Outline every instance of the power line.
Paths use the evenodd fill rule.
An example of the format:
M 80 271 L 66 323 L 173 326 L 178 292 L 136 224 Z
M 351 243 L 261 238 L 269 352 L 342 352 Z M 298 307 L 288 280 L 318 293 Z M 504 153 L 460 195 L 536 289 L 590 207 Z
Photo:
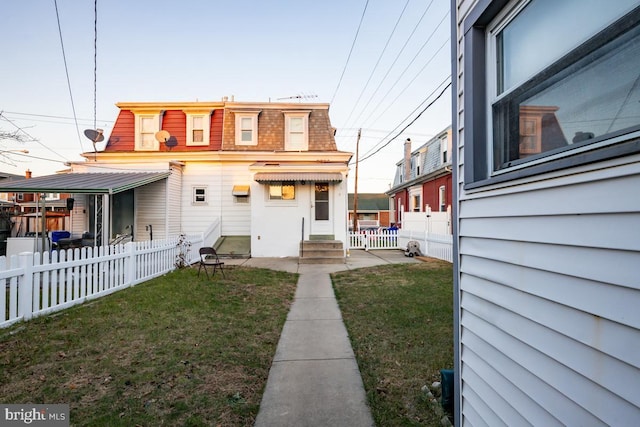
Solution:
M 366 160 L 376 154 L 391 143 L 391 142 L 397 138 L 409 127 L 429 108 L 439 99 L 443 96 L 447 89 L 452 85 L 450 81 L 443 89 L 438 96 L 425 107 L 420 113 L 399 132 L 392 138 L 386 143 L 380 147 L 375 151 L 368 155 L 366 155 L 361 159 L 357 161 L 361 162 Z
M 330 103 L 334 103 L 333 102 L 342 82 L 344 75 L 352 54 L 362 23 L 368 6 L 369 0 L 366 0 L 365 6 L 355 35 L 354 39 L 352 44 L 344 67 L 338 83 L 331 99 Z
M 384 140 L 390 136 L 394 132 L 401 127 L 404 122 L 409 119 L 409 117 L 421 108 L 436 92 L 436 91 L 450 79 L 450 74 L 419 104 L 416 108 L 412 111 L 391 131 L 383 138 L 377 144 L 364 154 L 365 157 L 377 149 L 380 145 L 384 143 Z
M 405 12 L 410 0 L 407 0 L 404 7 L 393 28 L 386 42 L 384 47 L 379 56 L 376 63 L 373 68 L 366 83 L 365 84 L 345 122 L 348 123 L 361 99 L 372 78 L 375 73 L 388 46 Z
M 32 113 L 19 112 L 9 111 L 4 110 L 3 113 L 7 114 L 38 117 L 48 118 L 52 118 L 69 120 L 90 121 L 95 119 L 88 119 L 69 117 L 53 115 L 48 115 Z M 100 122 L 106 122 L 113 123 L 113 120 L 102 120 L 101 118 Z
M 355 121 L 357 122 L 371 102 L 373 98 L 377 93 L 402 54 L 423 20 L 433 4 L 433 0 L 429 4 L 418 21 L 415 25 L 407 39 L 385 74 L 374 91 L 366 102 L 364 107 L 356 118 Z
M 36 138 L 31 135 L 22 128 L 17 125 L 11 120 L 9 119 L 5 116 L 0 113 L 0 118 L 6 121 L 12 125 L 21 132 L 28 136 L 32 141 L 37 143 L 49 151 L 67 161 L 67 159 L 63 156 L 44 144 Z
M 413 83 L 424 71 L 429 64 L 433 61 L 436 56 L 444 47 L 448 45 L 450 39 L 447 39 L 429 59 L 416 75 L 411 80 L 397 95 L 392 101 L 387 104 L 387 107 L 371 122 L 375 123 L 391 108 L 400 97 Z M 371 112 L 366 120 L 373 115 L 375 111 L 383 104 L 379 103 Z M 382 99 L 385 99 L 389 94 L 393 88 L 399 81 L 398 79 L 385 95 L 384 95 Z
M 84 151 L 80 134 L 79 127 L 77 122 L 75 106 L 73 98 L 68 69 L 66 57 L 63 40 L 60 21 L 58 9 L 57 0 L 54 0 L 54 4 L 55 8 L 61 46 L 67 82 L 71 103 L 74 118 L 76 121 L 76 129 L 78 137 L 78 141 L 82 152 Z

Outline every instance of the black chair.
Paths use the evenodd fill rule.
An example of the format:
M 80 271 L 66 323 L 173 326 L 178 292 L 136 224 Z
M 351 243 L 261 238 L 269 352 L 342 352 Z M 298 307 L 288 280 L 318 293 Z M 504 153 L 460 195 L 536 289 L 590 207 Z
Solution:
M 203 247 L 199 249 L 200 259 L 198 273 L 198 277 L 203 267 L 208 279 L 209 278 L 209 274 L 206 267 L 213 267 L 212 276 L 215 275 L 216 270 L 220 270 L 224 278 L 226 278 L 224 271 L 224 263 L 219 260 L 217 253 L 213 247 Z

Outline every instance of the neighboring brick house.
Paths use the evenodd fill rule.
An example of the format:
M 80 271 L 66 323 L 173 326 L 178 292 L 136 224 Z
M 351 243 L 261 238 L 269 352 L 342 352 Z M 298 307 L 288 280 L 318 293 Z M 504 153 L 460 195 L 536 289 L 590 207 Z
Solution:
M 148 240 L 152 228 L 154 238 L 163 238 L 181 233 L 213 232 L 214 236 L 245 236 L 250 239 L 251 256 L 299 256 L 300 240 L 321 237 L 346 242 L 347 181 L 348 165 L 352 153 L 338 151 L 328 113 L 329 105 L 318 103 L 267 103 L 229 102 L 226 98 L 219 102 L 118 102 L 119 114 L 103 151 L 83 153 L 88 161 L 71 163 L 73 177 L 50 177 L 53 187 L 74 190 L 73 232 L 80 235 L 83 230 L 99 230 L 94 218 L 104 225 L 102 235 L 109 239 L 118 233 L 132 233 L 135 240 Z M 92 189 L 84 187 L 78 173 L 91 180 L 98 172 L 105 178 Z
M 391 225 L 390 214 L 391 213 L 389 196 L 383 193 L 357 193 L 357 200 L 358 204 L 357 209 L 357 214 L 358 222 L 378 227 L 388 227 Z M 348 196 L 349 222 L 349 227 L 353 227 L 354 203 L 354 194 L 350 193 Z
M 386 194 L 392 199 L 394 214 L 392 222 L 401 225 L 403 212 L 425 212 L 427 205 L 432 211 L 443 212 L 450 211 L 452 200 L 451 142 L 451 127 L 449 127 L 412 152 L 411 142 L 408 138 L 405 143 L 404 158 L 396 164 L 396 173 L 392 187 Z

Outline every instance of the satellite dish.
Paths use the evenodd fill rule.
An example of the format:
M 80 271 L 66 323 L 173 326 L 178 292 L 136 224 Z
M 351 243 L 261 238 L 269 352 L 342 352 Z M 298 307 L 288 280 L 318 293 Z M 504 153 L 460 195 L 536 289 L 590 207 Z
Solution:
M 168 131 L 164 130 L 161 130 L 155 134 L 155 138 L 160 142 L 166 143 L 171 137 L 170 133 Z
M 103 141 L 104 140 L 103 129 L 87 129 L 85 130 L 84 131 L 84 135 L 94 143 Z

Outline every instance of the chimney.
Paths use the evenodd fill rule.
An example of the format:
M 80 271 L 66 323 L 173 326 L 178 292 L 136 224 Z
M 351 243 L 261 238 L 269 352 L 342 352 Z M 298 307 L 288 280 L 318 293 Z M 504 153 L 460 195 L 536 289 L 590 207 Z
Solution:
M 25 177 L 26 179 L 30 179 L 32 177 L 32 173 L 31 171 L 27 169 L 25 173 Z
M 404 149 L 404 180 L 405 182 L 410 180 L 411 178 L 411 142 L 410 138 L 407 138 L 405 142 Z

